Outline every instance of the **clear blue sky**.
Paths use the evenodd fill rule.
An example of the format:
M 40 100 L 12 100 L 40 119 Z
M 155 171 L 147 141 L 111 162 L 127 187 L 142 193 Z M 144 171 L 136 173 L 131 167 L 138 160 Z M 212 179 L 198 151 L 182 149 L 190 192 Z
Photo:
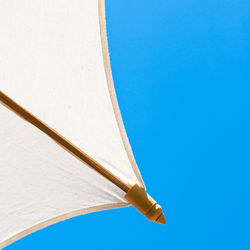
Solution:
M 7 250 L 102 249 L 112 249 L 205 250 L 250 250 L 250 244 L 250 22 L 250 0 L 211 0 L 207 1 L 195 0 L 107 0 L 106 6 L 109 43 L 113 73 L 118 99 L 125 124 L 136 158 L 149 192 L 164 208 L 167 214 L 167 226 L 150 223 L 132 208 L 113 210 L 81 216 L 52 226 L 29 236 L 11 245 Z

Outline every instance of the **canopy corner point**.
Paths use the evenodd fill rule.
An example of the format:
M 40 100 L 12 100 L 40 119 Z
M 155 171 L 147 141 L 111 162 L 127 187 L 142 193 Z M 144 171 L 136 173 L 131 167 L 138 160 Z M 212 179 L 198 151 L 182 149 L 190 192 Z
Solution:
M 161 206 L 157 204 L 157 203 L 151 196 L 147 194 L 144 188 L 139 186 L 140 185 L 135 184 L 135 185 L 131 187 L 127 193 L 125 194 L 124 198 L 132 205 L 142 214 L 147 217 L 148 220 L 153 221 L 160 224 L 166 224 L 165 216 L 164 215 Z

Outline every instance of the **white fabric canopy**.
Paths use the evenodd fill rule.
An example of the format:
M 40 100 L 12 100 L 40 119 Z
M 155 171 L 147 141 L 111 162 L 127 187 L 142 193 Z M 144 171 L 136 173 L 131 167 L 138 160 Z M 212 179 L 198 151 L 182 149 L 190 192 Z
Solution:
M 0 136 L 1 140 L 0 161 L 0 243 L 21 232 L 29 228 L 57 217 L 80 210 L 96 206 L 98 211 L 103 205 L 117 203 L 122 203 L 126 202 L 122 198 L 123 192 L 99 174 L 84 164 L 67 152 L 42 132 L 30 124 L 21 119 L 17 115 L 0 105 Z M 79 212 L 85 214 L 88 210 Z M 115 204 L 119 207 L 121 204 Z
M 130 147 L 123 125 L 115 95 L 110 68 L 105 30 L 104 1 L 87 0 L 1 0 L 0 8 L 0 89 L 14 100 L 58 132 L 125 182 L 129 184 L 143 184 Z M 5 245 L 31 232 L 55 222 L 77 215 L 109 208 L 123 206 L 127 203 L 123 198 L 124 193 L 118 188 L 67 152 L 39 130 L 19 117 L 2 105 L 0 106 L 0 247 Z

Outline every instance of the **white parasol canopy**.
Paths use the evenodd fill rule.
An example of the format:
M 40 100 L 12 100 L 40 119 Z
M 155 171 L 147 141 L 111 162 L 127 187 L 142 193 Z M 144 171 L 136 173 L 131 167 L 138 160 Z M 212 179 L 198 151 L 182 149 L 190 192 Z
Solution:
M 109 60 L 105 26 L 104 1 L 88 0 L 2 0 L 0 6 L 0 100 L 3 105 L 0 106 L 0 248 L 32 232 L 56 222 L 78 215 L 100 210 L 128 206 L 135 198 L 123 197 L 134 186 L 144 191 L 144 185 L 129 144 L 117 103 L 112 78 Z M 76 154 L 80 153 L 85 157 L 91 156 L 99 167 L 100 171 L 87 162 Z M 120 188 L 103 174 L 102 170 L 106 171 L 126 188 Z M 166 219 L 159 220 L 161 213 L 155 219 L 163 223 Z M 50 131 L 46 133 L 41 126 Z M 26 112 L 32 117 L 27 119 Z M 150 204 L 155 207 L 154 200 Z M 64 144 L 64 138 L 68 146 Z

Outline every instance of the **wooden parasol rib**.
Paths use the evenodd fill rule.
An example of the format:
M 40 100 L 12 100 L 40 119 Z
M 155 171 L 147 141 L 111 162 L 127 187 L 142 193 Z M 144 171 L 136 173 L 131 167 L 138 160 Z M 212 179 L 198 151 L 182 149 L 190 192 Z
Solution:
M 33 125 L 49 136 L 51 138 L 57 143 L 69 152 L 74 156 L 89 166 L 121 189 L 126 193 L 124 197 L 126 200 L 151 221 L 154 221 L 161 224 L 166 224 L 166 222 L 161 206 L 158 205 L 154 199 L 146 193 L 144 188 L 137 185 L 131 186 L 122 181 L 122 180 L 113 174 L 92 158 L 70 142 L 46 124 L 30 113 L 1 91 L 0 92 L 0 103 L 1 103 L 19 116 Z
M 130 186 L 124 182 L 119 178 L 109 171 L 96 161 L 87 154 L 74 145 L 42 121 L 25 109 L 18 104 L 4 93 L 0 90 L 0 102 L 12 111 L 14 112 L 22 118 L 30 123 L 39 129 L 46 134 L 51 138 L 57 143 L 69 152 L 74 156 L 80 160 L 85 163 L 100 174 L 106 178 L 121 189 L 126 193 L 130 190 Z

